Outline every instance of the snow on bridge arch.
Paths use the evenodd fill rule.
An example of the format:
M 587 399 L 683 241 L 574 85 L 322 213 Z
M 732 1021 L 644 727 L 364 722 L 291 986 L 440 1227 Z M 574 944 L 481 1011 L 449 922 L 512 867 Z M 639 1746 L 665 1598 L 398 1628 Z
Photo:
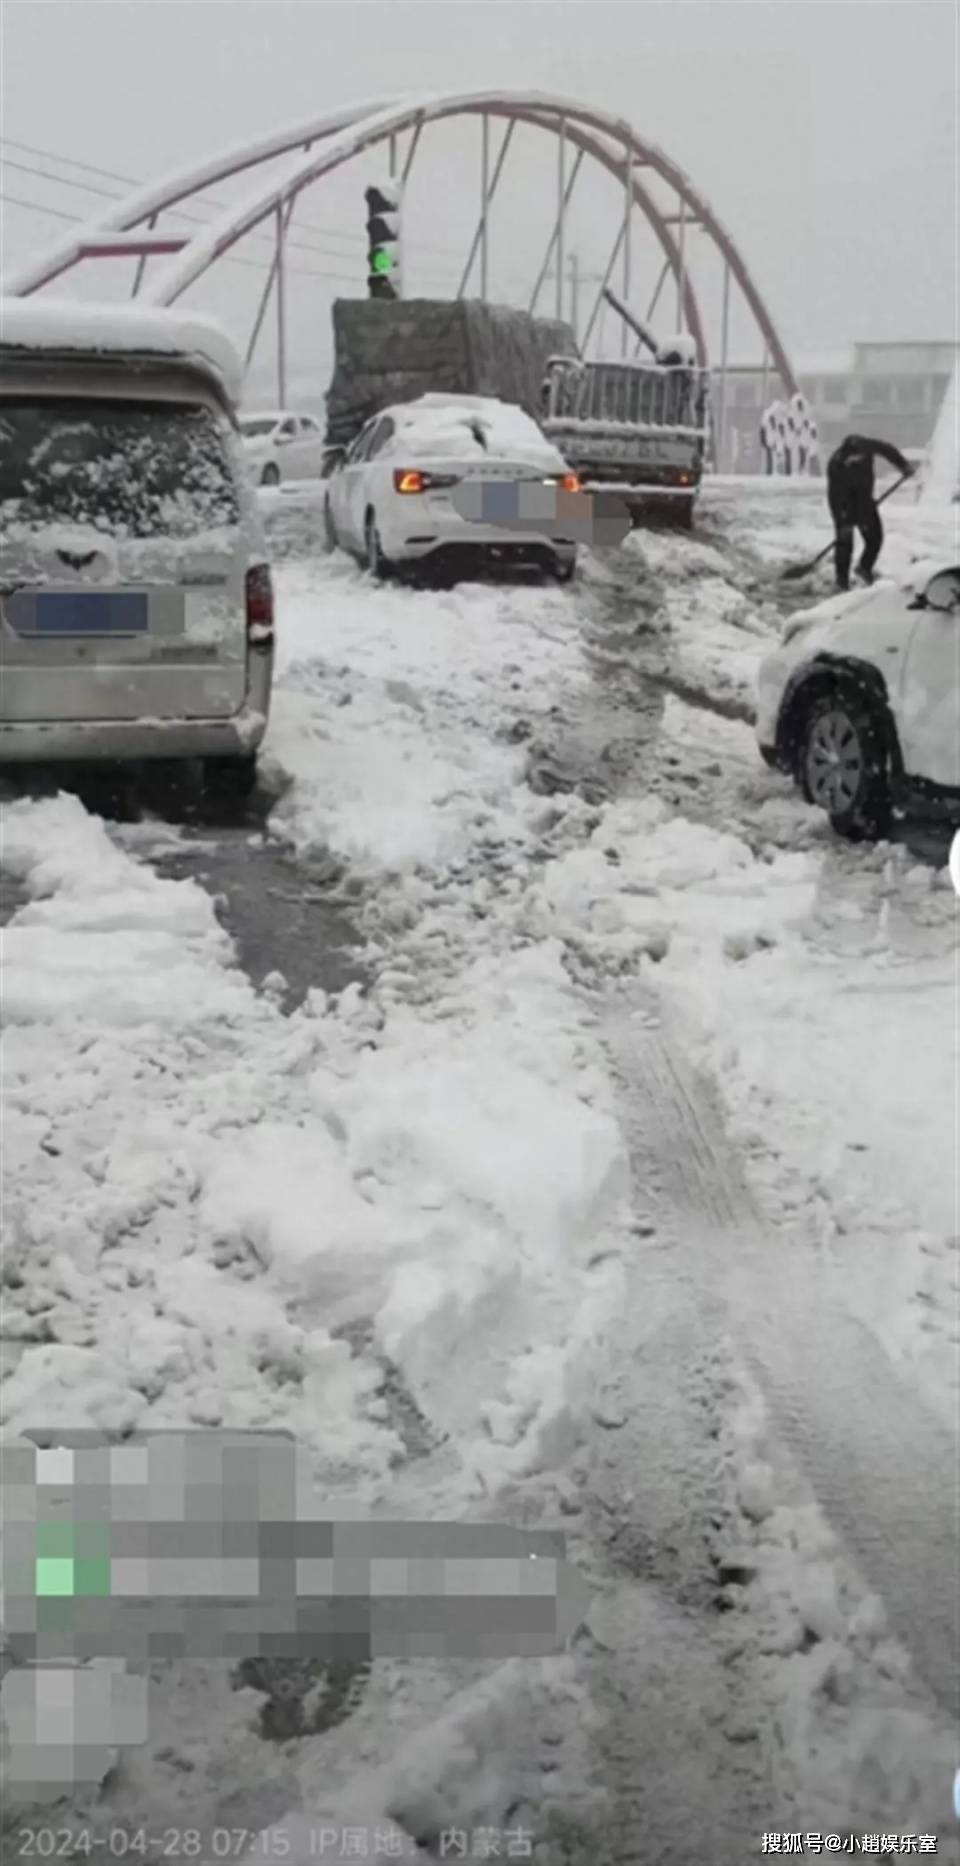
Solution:
M 411 132 L 407 171 L 425 125 L 456 116 L 479 116 L 484 124 L 484 156 L 477 230 L 467 272 L 485 235 L 485 216 L 514 126 L 523 123 L 548 131 L 575 152 L 570 175 L 587 155 L 620 182 L 653 231 L 663 253 L 664 271 L 674 274 L 685 323 L 702 365 L 708 361 L 705 327 L 685 239 L 687 229 L 701 228 L 721 255 L 725 266 L 724 325 L 726 331 L 730 280 L 736 283 L 763 341 L 764 351 L 789 395 L 798 388 L 788 358 L 764 300 L 734 240 L 692 181 L 664 151 L 638 134 L 626 120 L 575 100 L 538 92 L 484 90 L 372 100 L 314 117 L 246 142 L 135 191 L 63 237 L 7 278 L 7 295 L 24 296 L 36 292 L 87 259 L 127 256 L 139 257 L 136 291 L 149 256 L 166 259 L 142 294 L 151 305 L 171 305 L 245 234 L 270 219 L 276 224 L 279 255 L 285 222 L 300 192 L 366 150 Z M 283 170 L 258 179 L 243 200 L 226 206 L 188 238 L 173 241 L 156 230 L 161 215 L 208 188 L 284 156 L 291 158 Z M 488 129 L 493 118 L 505 120 L 504 142 L 492 175 L 488 173 Z M 665 213 L 646 183 L 652 174 L 676 196 L 678 212 Z M 559 183 L 557 222 L 549 251 L 561 242 L 566 193 Z M 626 213 L 621 231 L 625 266 L 630 265 Z

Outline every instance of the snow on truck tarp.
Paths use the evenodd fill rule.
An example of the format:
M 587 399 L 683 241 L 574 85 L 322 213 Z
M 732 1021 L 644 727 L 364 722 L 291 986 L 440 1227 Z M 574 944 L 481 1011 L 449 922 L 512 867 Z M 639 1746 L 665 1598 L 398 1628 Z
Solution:
M 215 321 L 185 313 L 134 306 L 86 305 L 71 301 L 7 299 L 0 300 L 0 346 L 11 349 L 73 351 L 95 354 L 159 355 L 197 361 L 215 374 L 232 403 L 237 401 L 242 391 L 244 369 L 238 354 L 224 330 Z
M 413 454 L 480 460 L 529 462 L 550 471 L 565 471 L 563 459 L 534 423 L 521 409 L 493 398 L 466 396 L 455 398 L 441 394 L 427 394 L 390 411 L 403 446 Z

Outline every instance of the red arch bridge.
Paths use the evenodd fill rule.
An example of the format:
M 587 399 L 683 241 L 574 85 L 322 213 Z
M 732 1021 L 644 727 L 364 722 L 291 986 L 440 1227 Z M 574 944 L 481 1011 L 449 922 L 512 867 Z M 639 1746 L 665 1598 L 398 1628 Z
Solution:
M 596 275 L 597 296 L 580 345 L 587 354 L 605 288 L 615 283 L 625 303 L 631 303 L 638 212 L 659 248 L 662 269 L 646 317 L 651 319 L 664 286 L 671 277 L 676 290 L 677 324 L 694 338 L 700 363 L 718 368 L 717 439 L 724 427 L 732 289 L 737 291 L 762 344 L 763 371 L 771 370 L 788 396 L 798 388 L 783 344 L 744 257 L 703 194 L 675 162 L 621 118 L 569 99 L 535 92 L 479 91 L 369 101 L 311 118 L 221 152 L 118 199 L 8 276 L 7 295 L 32 295 L 85 261 L 132 257 L 137 261 L 132 295 L 152 305 L 172 305 L 248 233 L 267 224 L 274 230 L 273 254 L 247 346 L 249 364 L 272 299 L 276 317 L 280 401 L 285 403 L 287 294 L 285 245 L 298 199 L 305 190 L 379 144 L 387 146 L 390 173 L 408 180 L 426 129 L 448 118 L 478 118 L 479 142 L 477 219 L 457 293 L 488 296 L 490 213 L 518 125 L 530 125 L 555 137 L 556 189 L 552 229 L 529 302 L 534 311 L 552 267 L 561 316 L 569 212 L 578 174 L 587 160 L 612 176 L 622 192 L 622 214 L 605 272 Z M 249 192 L 184 235 L 160 224 L 184 203 L 249 170 L 253 177 Z M 697 284 L 707 246 L 723 262 L 718 355 L 710 356 L 704 312 Z

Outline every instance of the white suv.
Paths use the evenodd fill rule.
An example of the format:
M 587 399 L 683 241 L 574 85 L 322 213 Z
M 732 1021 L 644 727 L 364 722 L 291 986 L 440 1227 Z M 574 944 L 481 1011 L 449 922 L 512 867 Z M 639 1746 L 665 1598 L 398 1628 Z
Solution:
M 792 774 L 809 800 L 825 810 L 835 831 L 851 839 L 885 835 L 895 807 L 920 809 L 960 822 L 960 567 L 933 569 L 915 570 L 907 589 L 885 582 L 855 594 L 835 597 L 789 620 L 779 647 L 762 663 L 759 676 L 756 732 L 765 761 Z

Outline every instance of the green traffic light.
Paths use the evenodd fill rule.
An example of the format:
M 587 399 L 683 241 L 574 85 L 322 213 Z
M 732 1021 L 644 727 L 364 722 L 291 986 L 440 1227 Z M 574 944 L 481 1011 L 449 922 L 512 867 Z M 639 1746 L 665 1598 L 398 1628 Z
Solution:
M 371 268 L 374 273 L 385 274 L 393 270 L 394 266 L 393 256 L 387 249 L 379 248 L 373 253 L 371 261 Z

